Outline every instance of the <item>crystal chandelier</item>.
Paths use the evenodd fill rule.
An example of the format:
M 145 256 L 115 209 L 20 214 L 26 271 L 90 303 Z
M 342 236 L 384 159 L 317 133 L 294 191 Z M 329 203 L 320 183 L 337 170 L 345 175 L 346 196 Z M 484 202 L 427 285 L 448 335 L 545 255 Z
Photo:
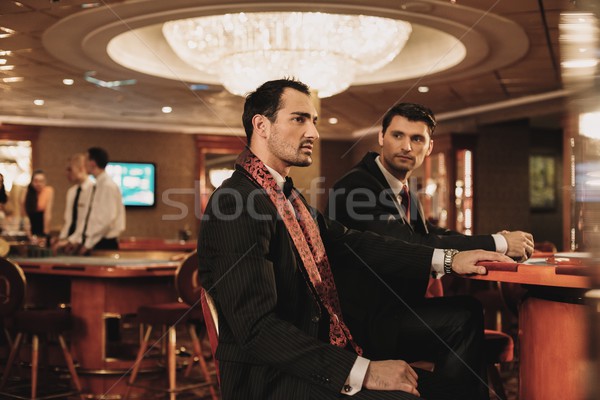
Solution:
M 412 30 L 410 23 L 392 19 L 360 15 L 346 15 L 309 12 L 262 12 L 230 14 L 186 19 L 167 22 L 162 27 L 163 34 L 174 52 L 187 63 L 204 72 L 216 75 L 227 90 L 237 95 L 245 95 L 266 81 L 286 77 L 294 77 L 308 84 L 322 98 L 342 92 L 350 86 L 358 74 L 375 71 L 393 60 L 401 52 Z

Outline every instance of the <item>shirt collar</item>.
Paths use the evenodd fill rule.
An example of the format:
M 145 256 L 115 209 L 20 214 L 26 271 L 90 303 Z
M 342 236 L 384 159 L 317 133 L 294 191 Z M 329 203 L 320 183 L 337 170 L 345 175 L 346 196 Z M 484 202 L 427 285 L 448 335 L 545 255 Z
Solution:
M 384 176 L 390 187 L 395 195 L 398 195 L 402 189 L 403 186 L 406 185 L 408 186 L 406 182 L 403 182 L 392 175 L 383 165 L 380 160 L 380 155 L 375 158 L 376 165 L 377 164 Z
M 283 190 L 283 186 L 285 182 L 285 178 L 275 170 L 267 165 L 265 163 L 265 166 L 267 169 L 271 174 L 275 180 L 276 184 L 280 187 L 279 188 Z

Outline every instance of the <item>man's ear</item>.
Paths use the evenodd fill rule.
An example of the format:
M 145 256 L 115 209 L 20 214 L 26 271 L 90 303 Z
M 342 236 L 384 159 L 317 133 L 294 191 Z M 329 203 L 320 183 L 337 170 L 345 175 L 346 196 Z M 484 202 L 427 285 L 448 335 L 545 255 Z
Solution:
M 381 129 L 378 134 L 378 142 L 380 147 L 383 147 L 383 141 L 384 133 Z
M 431 153 L 433 149 L 434 142 L 435 141 L 431 140 L 430 139 L 429 148 L 426 155 L 429 156 Z
M 253 128 L 253 134 L 255 134 L 261 137 L 265 138 L 267 135 L 267 129 L 270 123 L 270 122 L 266 116 L 259 114 L 255 114 L 252 120 Z

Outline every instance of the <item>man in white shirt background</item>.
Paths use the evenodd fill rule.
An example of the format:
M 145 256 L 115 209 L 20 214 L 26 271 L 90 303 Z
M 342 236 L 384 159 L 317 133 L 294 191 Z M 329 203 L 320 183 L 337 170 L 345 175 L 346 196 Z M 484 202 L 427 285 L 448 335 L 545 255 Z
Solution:
M 76 252 L 81 242 L 85 221 L 87 210 L 88 212 L 90 198 L 94 184 L 87 172 L 85 163 L 87 156 L 83 153 L 76 153 L 69 158 L 66 169 L 67 179 L 73 184 L 68 190 L 66 196 L 66 202 L 64 216 L 64 223 L 59 235 L 58 240 L 53 246 L 54 251 L 69 254 Z
M 125 228 L 125 209 L 120 191 L 117 185 L 108 175 L 105 170 L 109 160 L 108 153 L 104 149 L 97 147 L 88 148 L 86 160 L 86 168 L 88 173 L 94 176 L 96 182 L 92 189 L 90 206 L 85 218 L 81 246 L 78 254 L 87 254 L 92 250 L 118 250 L 118 237 Z

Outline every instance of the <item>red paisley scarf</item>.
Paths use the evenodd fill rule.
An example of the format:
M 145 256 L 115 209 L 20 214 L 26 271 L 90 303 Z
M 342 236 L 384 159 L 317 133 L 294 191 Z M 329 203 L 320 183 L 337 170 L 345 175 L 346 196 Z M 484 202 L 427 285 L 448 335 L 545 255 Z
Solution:
M 253 180 L 265 190 L 270 199 L 276 207 L 292 239 L 316 294 L 328 313 L 330 318 L 329 338 L 331 344 L 344 348 L 349 342 L 358 355 L 362 355 L 362 349 L 354 342 L 351 334 L 342 317 L 337 291 L 323 243 L 318 228 L 309 211 L 302 201 L 298 192 L 294 190 L 288 201 L 273 177 L 260 159 L 256 156 L 248 148 L 238 156 L 236 163 L 246 170 Z

